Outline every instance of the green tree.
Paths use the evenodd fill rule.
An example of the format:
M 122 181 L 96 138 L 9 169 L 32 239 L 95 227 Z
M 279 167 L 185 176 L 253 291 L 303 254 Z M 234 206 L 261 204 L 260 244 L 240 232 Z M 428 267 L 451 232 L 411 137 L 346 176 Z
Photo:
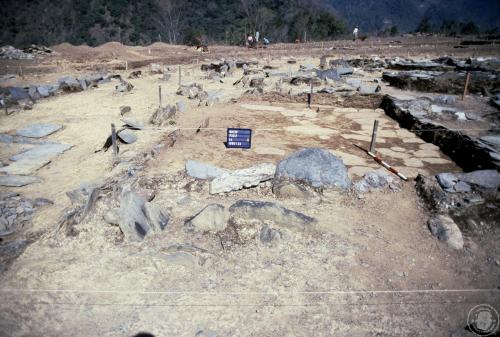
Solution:
M 460 33 L 464 35 L 477 35 L 480 33 L 479 29 L 475 23 L 471 21 L 470 21 L 462 26 Z
M 423 33 L 430 33 L 432 29 L 431 30 L 431 26 L 430 21 L 428 17 L 423 17 L 416 30 L 416 32 Z

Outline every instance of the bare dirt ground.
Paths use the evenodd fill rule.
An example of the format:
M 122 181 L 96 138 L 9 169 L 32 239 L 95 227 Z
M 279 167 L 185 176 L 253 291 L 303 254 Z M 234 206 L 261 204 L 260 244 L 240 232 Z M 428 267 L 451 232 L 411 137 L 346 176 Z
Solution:
M 55 203 L 36 212 L 32 224 L 14 235 L 37 238 L 0 276 L 0 336 L 132 336 L 142 331 L 161 336 L 448 336 L 466 326 L 469 309 L 485 302 L 498 307 L 500 274 L 498 237 L 465 237 L 465 250 L 455 251 L 435 239 L 427 228 L 428 213 L 421 205 L 412 180 L 398 182 L 402 191 L 374 190 L 360 198 L 351 193 L 327 190 L 319 197 L 308 199 L 277 199 L 268 181 L 255 188 L 219 195 L 209 195 L 207 183 L 188 177 L 184 172 L 185 161 L 191 158 L 232 170 L 266 162 L 276 163 L 299 148 L 324 147 L 344 160 L 351 180 L 381 167 L 355 145 L 368 148 L 374 118 L 379 120 L 377 153 L 407 176 L 462 171 L 435 146 L 402 129 L 380 109 L 353 105 L 347 98 L 314 101 L 311 108 L 273 96 L 242 95 L 248 89 L 232 84 L 243 75 L 241 69 L 221 82 L 209 79 L 199 68 L 204 59 L 228 58 L 257 59 L 260 63 L 275 66 L 277 71 L 297 71 L 301 64 L 319 65 L 319 55 L 327 54 L 337 58 L 365 55 L 413 57 L 499 55 L 498 46 L 456 49 L 457 39 L 397 38 L 361 42 L 341 41 L 300 45 L 276 45 L 263 51 L 224 46 L 210 47 L 210 53 L 202 55 L 190 47 L 155 44 L 149 47 L 127 47 L 113 42 L 96 48 L 63 44 L 53 48 L 59 54 L 34 61 L 0 61 L 0 74 L 24 73 L 1 86 L 50 83 L 65 75 L 79 76 L 105 69 L 126 77 L 137 66 L 146 76 L 129 80 L 135 88 L 126 94 L 114 92 L 115 81 L 87 90 L 37 101 L 32 110 L 0 116 L 0 133 L 12 133 L 29 123 L 61 123 L 64 128 L 46 138 L 75 146 L 35 173 L 42 181 L 20 188 L 1 188 L 1 192 L 17 192 L 28 198 L 46 197 Z M 104 221 L 103 214 L 114 206 L 113 190 L 100 198 L 94 211 L 68 235 L 56 229 L 61 214 L 71 204 L 65 193 L 85 183 L 105 182 L 137 168 L 136 185 L 155 192 L 154 203 L 170 210 L 171 219 L 166 230 L 135 244 L 124 240 L 119 228 Z M 282 227 L 282 240 L 264 245 L 258 238 L 225 250 L 216 234 L 186 232 L 183 222 L 211 202 L 229 206 L 239 199 L 268 200 L 317 218 L 318 224 L 303 231 Z M 99 151 L 110 133 L 110 123 L 120 124 L 120 106 L 131 106 L 130 117 L 149 126 L 137 132 L 138 142 L 120 147 L 120 164 L 113 166 L 111 151 Z M 204 89 L 219 93 L 219 102 L 210 106 L 198 106 L 198 102 L 175 94 L 178 87 L 176 64 L 181 64 L 183 83 L 203 83 Z M 177 116 L 175 125 L 159 128 L 147 123 L 158 106 L 158 85 L 162 86 L 164 105 L 183 100 L 188 108 Z M 254 131 L 251 150 L 225 149 L 226 127 L 251 127 Z M 160 75 L 148 75 L 148 62 L 170 64 L 172 79 L 161 82 Z M 0 160 L 6 162 L 10 156 L 31 146 L 0 143 Z M 190 244 L 200 248 L 183 250 L 188 256 L 174 262 L 166 257 L 180 244 Z M 403 92 L 382 84 L 382 92 L 415 98 L 421 93 Z M 382 74 L 355 70 L 362 82 L 371 83 Z M 309 90 L 307 85 L 283 88 L 297 93 Z M 274 88 L 276 79 L 268 78 L 264 87 Z M 167 135 L 178 129 L 173 146 Z M 290 56 L 297 60 L 296 64 L 285 63 Z M 160 153 L 150 154 L 160 144 Z

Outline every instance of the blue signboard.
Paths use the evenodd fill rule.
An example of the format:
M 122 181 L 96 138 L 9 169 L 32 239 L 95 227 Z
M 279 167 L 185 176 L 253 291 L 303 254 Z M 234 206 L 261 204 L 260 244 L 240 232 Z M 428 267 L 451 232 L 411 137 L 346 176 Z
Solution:
M 227 142 L 226 144 L 227 148 L 243 148 L 247 149 L 251 148 L 251 141 L 252 131 L 251 129 L 233 128 L 227 128 Z

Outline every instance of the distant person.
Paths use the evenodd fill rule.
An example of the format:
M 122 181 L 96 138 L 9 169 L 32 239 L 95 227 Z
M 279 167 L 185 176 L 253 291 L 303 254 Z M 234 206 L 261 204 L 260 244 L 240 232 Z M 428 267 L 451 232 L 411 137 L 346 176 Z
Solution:
M 357 25 L 354 29 L 352 35 L 353 33 L 353 41 L 356 41 L 358 38 L 359 33 L 359 29 Z
M 270 40 L 266 37 L 263 38 L 263 43 L 266 48 L 270 43 Z
M 253 36 L 249 34 L 247 38 L 247 43 L 248 47 L 251 47 L 249 48 L 253 47 L 254 40 Z
M 257 42 L 258 44 L 259 40 L 260 34 L 258 30 L 255 34 L 255 42 Z

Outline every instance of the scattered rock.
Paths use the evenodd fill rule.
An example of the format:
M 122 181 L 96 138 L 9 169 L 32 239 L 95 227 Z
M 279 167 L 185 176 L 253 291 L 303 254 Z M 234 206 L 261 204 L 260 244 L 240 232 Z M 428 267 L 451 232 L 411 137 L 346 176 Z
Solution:
M 71 76 L 66 76 L 58 80 L 59 86 L 60 89 L 66 92 L 78 92 L 84 90 L 82 86 L 80 81 L 75 78 Z
M 229 192 L 256 186 L 262 182 L 272 179 L 272 178 L 276 169 L 275 164 L 265 163 L 248 168 L 224 173 L 218 177 L 215 178 L 210 184 L 210 194 Z
M 277 181 L 273 186 L 273 193 L 277 196 L 281 198 L 286 198 L 309 199 L 315 196 L 314 192 L 302 184 L 298 183 L 295 183 L 287 181 Z
M 165 107 L 159 107 L 155 112 L 150 119 L 150 123 L 154 125 L 160 126 L 164 126 L 166 125 L 174 118 L 177 111 L 175 106 L 172 106 L 168 105 Z
M 186 160 L 186 173 L 190 176 L 199 179 L 211 179 L 219 177 L 223 174 L 228 172 L 228 171 L 215 166 L 198 161 L 194 160 Z
M 112 225 L 119 225 L 120 213 L 119 209 L 110 209 L 112 210 L 108 210 L 104 215 L 104 220 L 108 223 Z
M 381 170 L 371 171 L 364 174 L 362 179 L 354 184 L 354 189 L 360 193 L 364 193 L 372 189 L 379 189 L 384 188 L 388 186 L 393 182 L 393 177 L 383 169 L 379 169 Z
M 194 84 L 186 85 L 181 85 L 178 89 L 176 93 L 178 95 L 184 96 L 188 96 L 191 99 L 197 98 L 199 94 L 203 93 L 203 87 L 201 84 L 193 83 Z
M 463 249 L 464 242 L 461 231 L 453 219 L 448 216 L 444 215 L 436 215 L 431 218 L 428 222 L 428 226 L 432 234 L 440 240 L 448 244 L 451 248 L 459 250 Z
M 129 79 L 133 79 L 142 77 L 142 71 L 140 70 L 136 70 L 138 71 L 134 71 L 130 73 L 128 77 Z
M 186 111 L 186 105 L 183 101 L 180 101 L 176 102 L 176 108 L 178 112 L 183 113 Z
M 115 90 L 118 92 L 127 92 L 131 91 L 134 87 L 132 84 L 123 80 L 119 83 L 119 84 L 115 86 Z
M 226 210 L 223 205 L 215 204 L 210 204 L 185 223 L 186 227 L 193 230 L 204 231 L 217 232 L 223 230 L 226 226 L 228 218 Z
M 277 226 L 281 226 L 287 228 L 305 229 L 317 223 L 316 219 L 299 212 L 293 211 L 275 203 L 264 201 L 240 200 L 233 204 L 229 209 L 231 223 L 236 224 L 245 224 L 258 222 L 259 224 L 273 223 Z
M 131 107 L 129 106 L 120 106 L 120 115 L 123 116 L 128 113 L 131 112 Z
M 260 241 L 265 244 L 271 243 L 281 239 L 281 232 L 266 225 L 264 225 L 261 230 L 260 233 Z
M 274 179 L 276 183 L 285 180 L 302 182 L 310 185 L 315 188 L 324 187 L 336 187 L 344 189 L 350 187 L 350 181 L 347 174 L 347 170 L 341 159 L 335 156 L 327 150 L 319 148 L 305 148 L 292 154 L 280 162 L 277 166 Z
M 125 186 L 121 192 L 119 216 L 119 224 L 120 228 L 128 240 L 137 241 L 143 240 L 145 236 L 153 232 L 161 232 L 167 225 L 170 218 L 168 214 L 150 203 L 146 203 L 146 200 L 135 193 L 130 188 L 130 186 Z
M 13 59 L 17 60 L 26 59 L 33 59 L 35 56 L 29 53 L 25 53 L 25 52 L 12 46 L 8 45 L 7 45 L 0 48 L 0 58 L 3 59 Z
M 144 129 L 144 125 L 134 119 L 128 118 L 124 118 L 120 120 L 124 123 L 124 125 L 130 129 L 135 130 L 140 130 Z
M 219 337 L 219 336 L 215 331 L 211 330 L 207 329 L 209 330 L 202 330 L 198 331 L 195 335 L 195 337 Z
M 434 103 L 439 104 L 452 105 L 456 103 L 457 102 L 457 98 L 456 96 L 448 95 L 441 95 L 434 98 Z
M 154 63 L 150 64 L 150 73 L 153 74 L 162 74 L 163 72 L 163 67 L 159 64 Z
M 129 129 L 125 129 L 118 132 L 117 135 L 120 140 L 127 144 L 131 144 L 135 142 L 137 139 L 137 137 L 133 131 Z
M 250 81 L 250 87 L 253 87 L 260 88 L 264 86 L 264 78 L 252 78 Z
M 165 261 L 171 264 L 182 266 L 188 268 L 194 268 L 200 265 L 200 262 L 198 258 L 192 254 L 191 254 L 187 252 L 175 252 L 173 253 L 163 254 L 163 257 Z

